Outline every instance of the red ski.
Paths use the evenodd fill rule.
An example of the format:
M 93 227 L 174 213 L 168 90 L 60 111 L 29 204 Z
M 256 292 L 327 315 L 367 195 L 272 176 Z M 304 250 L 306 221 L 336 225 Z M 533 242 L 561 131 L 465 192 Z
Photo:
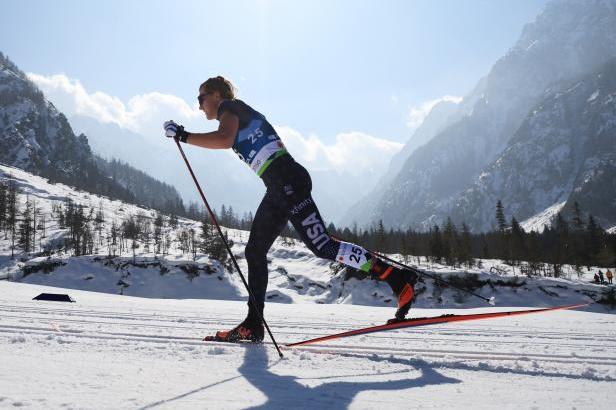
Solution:
M 413 318 L 394 323 L 374 326 L 321 337 L 289 344 L 285 347 L 292 347 L 316 343 L 324 341 L 366 334 L 409 327 L 415 327 L 462 321 L 476 320 L 529 314 L 568 309 L 572 309 L 589 305 L 590 303 L 578 304 L 538 309 L 514 311 L 484 313 L 460 315 L 449 314 L 436 317 L 418 318 Z

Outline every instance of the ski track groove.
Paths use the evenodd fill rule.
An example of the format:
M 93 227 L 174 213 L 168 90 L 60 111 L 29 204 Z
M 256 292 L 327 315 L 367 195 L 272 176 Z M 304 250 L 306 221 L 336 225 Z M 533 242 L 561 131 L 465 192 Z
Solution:
M 179 322 L 184 324 L 184 326 L 177 324 L 173 325 L 160 323 L 158 324 L 148 324 L 105 321 L 83 320 L 64 317 L 60 318 L 51 319 L 63 323 L 86 324 L 90 325 L 125 326 L 129 326 L 133 328 L 145 328 L 185 330 L 193 332 L 200 332 L 206 334 L 220 329 L 213 327 L 198 327 L 190 326 L 192 322 Z M 494 344 L 494 343 L 515 345 L 520 343 L 520 341 L 496 340 L 485 339 L 485 334 L 483 340 L 478 338 L 471 339 L 465 333 L 466 338 L 462 340 L 453 340 L 449 338 L 430 337 L 434 334 L 438 335 L 442 332 L 434 332 L 430 334 L 423 333 L 425 329 L 421 329 L 421 335 L 415 336 L 400 336 L 396 338 L 397 340 L 410 341 L 439 341 L 448 343 L 457 342 L 469 342 L 483 344 Z M 609 349 L 616 349 L 616 338 L 603 338 L 591 335 L 581 340 L 584 342 L 591 340 L 595 342 L 602 340 L 602 347 Z M 282 331 L 277 326 L 276 333 L 285 335 L 303 337 L 320 336 L 324 334 L 314 331 L 309 332 L 291 331 Z M 30 316 L 14 316 L 4 315 L 3 318 L 10 318 L 17 319 L 21 321 L 25 319 L 42 322 L 50 322 L 49 318 Z M 548 342 L 535 340 L 537 335 L 529 336 L 526 337 L 535 339 L 531 342 L 535 345 L 543 345 L 552 346 L 555 344 Z M 558 347 L 576 347 L 585 346 L 587 343 L 559 343 Z M 365 335 L 371 339 L 389 339 L 389 336 L 375 335 Z M 412 331 L 412 329 L 401 329 L 397 332 L 408 331 Z M 80 331 L 72 329 L 71 333 L 79 333 Z M 200 322 L 200 324 L 213 324 L 208 322 Z M 313 327 L 304 325 L 304 328 L 309 329 Z M 473 333 L 473 336 L 483 336 L 480 334 Z M 614 342 L 610 345 L 606 345 L 606 342 Z M 491 334 L 486 337 L 495 337 Z M 579 340 L 574 337 L 573 340 Z
M 397 351 L 397 357 L 409 358 L 418 354 L 421 358 L 468 360 L 523 361 L 536 361 L 552 363 L 614 366 L 616 362 L 611 360 L 606 361 L 603 357 L 580 359 L 576 357 L 571 358 L 557 357 L 553 358 L 545 357 L 536 357 L 532 354 L 500 356 L 478 352 L 458 354 L 455 350 L 444 353 L 437 351 L 425 350 L 417 351 L 409 349 L 403 352 Z M 138 336 L 92 335 L 92 334 L 57 332 L 51 329 L 43 330 L 21 330 L 22 334 L 44 335 L 55 334 L 62 336 L 69 336 L 88 339 L 101 340 L 110 340 L 132 342 L 140 342 L 166 344 L 198 346 L 221 346 L 221 342 L 205 342 L 193 337 L 194 341 L 174 338 L 167 336 Z M 330 345 L 306 347 L 288 347 L 280 346 L 283 350 L 295 350 L 313 353 L 322 353 L 336 355 L 348 353 L 359 353 L 368 358 L 375 355 L 386 355 L 394 358 L 393 349 L 381 349 L 370 346 L 336 346 Z M 243 344 L 225 343 L 224 348 L 239 349 L 250 347 L 250 344 Z M 0 328 L 0 333 L 7 332 Z M 272 345 L 269 341 L 266 345 Z
M 220 330 L 209 326 L 232 326 L 239 320 L 229 320 L 228 315 L 223 320 L 198 318 L 199 320 L 187 320 L 185 316 L 158 315 L 154 317 L 145 313 L 125 315 L 121 317 L 111 312 L 104 312 L 106 316 L 99 314 L 94 310 L 48 309 L 30 307 L 30 313 L 43 315 L 54 321 L 82 323 L 94 323 L 100 325 L 122 325 L 176 329 L 187 329 L 187 326 L 179 326 L 175 323 L 181 323 L 187 325 L 204 325 L 206 328 L 189 328 L 193 331 L 209 332 L 213 330 Z M 553 345 L 552 343 L 536 341 L 539 338 L 549 340 L 562 340 L 563 332 L 515 331 L 510 331 L 505 335 L 501 333 L 501 329 L 486 330 L 465 328 L 444 329 L 440 326 L 453 326 L 450 324 L 443 324 L 431 329 L 414 330 L 422 335 L 420 336 L 399 335 L 406 329 L 392 330 L 398 334 L 396 339 L 402 341 L 439 341 L 452 342 L 451 338 L 443 339 L 431 336 L 453 335 L 465 337 L 458 342 L 469 342 L 489 344 L 497 343 L 501 344 L 519 344 L 519 341 L 498 340 L 510 337 L 513 332 L 518 337 L 531 338 L 533 344 Z M 321 336 L 325 333 L 331 333 L 332 328 L 343 330 L 351 330 L 362 326 L 352 327 L 323 322 L 311 323 L 278 323 L 270 322 L 271 327 L 277 329 L 276 334 L 299 335 L 303 338 L 310 336 Z M 595 343 L 616 342 L 616 338 L 610 335 L 567 332 L 568 339 L 577 341 L 581 343 L 566 344 L 558 343 L 558 346 L 579 346 L 589 342 Z M 96 318 L 120 320 L 120 322 L 106 321 L 93 321 L 73 319 L 73 317 L 92 317 Z M 389 336 L 375 335 L 369 335 L 370 339 L 389 339 Z M 307 329 L 312 331 L 301 331 L 291 332 L 280 329 L 292 328 L 298 330 Z M 497 340 L 468 339 L 470 334 L 477 338 L 493 338 Z M 17 306 L 10 306 L 14 309 L 9 311 L 13 313 L 21 313 Z M 135 319 L 146 322 L 156 322 L 156 324 L 136 323 Z M 372 322 L 365 322 L 366 327 L 374 324 Z M 13 318 L 22 319 L 27 318 L 21 315 Z M 48 316 L 63 315 L 54 319 Z M 175 325 L 162 324 L 166 321 Z M 5 319 L 12 316 L 4 315 Z M 325 328 L 324 332 L 317 331 Z M 133 319 L 132 323 L 127 321 Z
M 478 360 L 534 361 L 577 364 L 578 363 L 611 366 L 616 365 L 616 357 L 594 356 L 574 356 L 534 353 L 515 354 L 511 353 L 491 352 L 487 354 L 483 351 L 426 349 L 416 348 L 405 348 L 393 347 L 385 349 L 367 345 L 340 345 L 324 344 L 319 346 L 284 348 L 288 350 L 297 350 L 310 352 L 315 351 L 326 351 L 335 354 L 347 352 L 360 352 L 364 354 L 396 354 L 405 356 L 418 355 L 423 357 L 442 358 L 452 358 Z M 13 333 L 47 335 L 54 334 L 60 336 L 69 336 L 81 338 L 100 340 L 111 340 L 148 342 L 155 343 L 170 343 L 188 345 L 215 345 L 220 346 L 221 342 L 205 342 L 196 337 L 182 336 L 142 334 L 103 331 L 92 333 L 71 329 L 63 329 L 59 332 L 51 328 L 45 328 L 29 326 L 0 325 L 0 333 Z M 238 347 L 243 345 L 225 343 L 224 347 Z M 267 341 L 265 345 L 271 345 Z
M 142 313 L 136 314 L 128 314 L 105 311 L 69 309 L 55 309 L 28 307 L 33 313 L 48 315 L 58 314 L 62 315 L 92 317 L 107 319 L 130 320 L 139 319 L 145 321 L 161 322 L 165 319 L 170 322 L 190 323 L 199 324 L 234 325 L 238 320 L 242 320 L 244 316 L 239 316 L 229 319 L 229 315 L 222 316 L 208 311 L 208 315 L 216 317 L 211 320 L 200 317 L 178 316 Z M 312 322 L 308 325 L 304 322 L 292 322 L 285 320 L 283 324 L 270 319 L 268 323 L 273 327 L 282 328 L 286 327 L 314 329 L 324 328 L 329 329 L 352 330 L 362 327 L 366 327 L 375 325 L 374 321 L 357 321 L 357 326 L 341 325 L 336 322 Z M 455 324 L 442 323 L 437 326 L 455 326 L 455 329 L 440 329 L 436 331 L 426 330 L 426 333 L 439 333 L 466 335 L 470 332 L 479 334 L 483 332 L 489 334 L 496 333 L 496 331 L 487 331 L 475 328 L 461 327 Z M 538 331 L 508 330 L 507 337 L 511 336 L 512 332 L 516 336 L 523 336 L 527 335 L 535 338 L 539 335 L 543 337 L 556 336 L 561 340 L 563 332 Z M 597 340 L 597 337 L 612 341 L 615 335 L 609 334 L 594 334 L 588 338 L 588 333 L 576 332 L 567 332 L 568 337 L 581 337 L 581 340 Z M 0 309 L 4 307 L 14 308 L 10 312 L 22 313 L 25 307 L 0 305 Z M 510 326 L 499 325 L 499 331 Z M 215 319 L 219 317 L 223 319 Z

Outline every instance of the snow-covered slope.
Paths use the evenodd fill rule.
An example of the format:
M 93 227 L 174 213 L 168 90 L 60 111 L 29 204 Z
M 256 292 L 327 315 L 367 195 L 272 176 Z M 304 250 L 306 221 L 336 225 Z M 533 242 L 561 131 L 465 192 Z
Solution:
M 192 229 L 198 232 L 201 223 L 181 218 L 176 229 L 165 225 L 163 236 L 168 236 L 169 249 L 166 255 L 155 254 L 153 248 L 139 243 L 134 256 L 130 247 L 126 246 L 123 253 L 108 243 L 108 233 L 115 220 L 116 227 L 131 215 L 142 215 L 143 220 L 150 221 L 156 216 L 154 211 L 74 190 L 61 184 L 51 184 L 44 179 L 16 168 L 0 166 L 0 176 L 11 174 L 22 193 L 19 199 L 35 201 L 41 214 L 52 215 L 52 209 L 68 200 L 102 214 L 103 220 L 100 237 L 96 232 L 94 254 L 79 256 L 56 250 L 63 244 L 69 229 L 61 229 L 56 219 L 49 217 L 45 229 L 46 237 L 37 236 L 38 246 L 34 253 L 24 254 L 17 249 L 17 258 L 11 259 L 10 239 L 0 234 L 0 277 L 27 283 L 144 297 L 185 299 L 189 298 L 246 300 L 246 292 L 238 275 L 229 263 L 222 263 L 199 251 L 194 256 L 180 249 L 178 239 L 182 232 Z M 353 304 L 394 307 L 396 302 L 387 284 L 370 280 L 360 280 L 350 277 L 334 263 L 316 257 L 302 244 L 288 238 L 278 238 L 268 255 L 270 275 L 267 302 L 284 303 Z M 496 296 L 499 304 L 506 306 L 547 306 L 597 300 L 603 298 L 606 287 L 590 283 L 596 269 L 574 276 L 570 268 L 565 267 L 565 279 L 543 278 L 529 278 L 517 276 L 515 270 L 494 260 L 485 260 L 481 269 L 462 270 L 440 265 L 428 265 L 424 257 L 421 268 L 470 288 L 486 297 Z M 482 307 L 484 302 L 451 288 L 444 288 L 428 278 L 423 278 L 416 288 L 417 296 L 416 306 L 427 308 L 452 307 Z M 247 267 L 243 254 L 249 232 L 239 230 L 225 229 L 233 243 L 232 250 L 238 258 L 240 268 L 246 275 Z M 604 305 L 594 305 L 592 309 L 605 312 Z M 50 255 L 41 255 L 39 249 L 55 252 Z M 494 265 L 500 273 L 490 273 Z
M 520 225 L 526 232 L 530 232 L 534 231 L 539 233 L 543 232 L 543 231 L 546 226 L 551 227 L 551 224 L 554 217 L 562 210 L 566 203 L 567 202 L 563 201 L 555 204 L 549 207 L 535 215 L 521 222 Z
M 616 379 L 616 323 L 611 315 L 574 310 L 393 331 L 337 340 L 302 348 L 284 349 L 284 359 L 279 359 L 271 344 L 248 346 L 201 342 L 203 336 L 239 323 L 245 312 L 245 302 L 202 300 L 145 299 L 53 288 L 0 281 L 0 355 L 3 370 L 0 374 L 0 408 L 159 409 L 249 408 L 278 409 L 302 408 L 335 409 L 468 408 L 479 409 L 566 408 L 601 410 L 613 408 L 613 389 Z M 267 309 L 270 328 L 280 344 L 381 323 L 390 309 L 347 305 L 271 305 Z M 42 291 L 67 291 L 77 303 L 41 302 L 30 300 Z M 417 317 L 459 312 L 455 310 L 417 310 L 412 313 Z
M 46 256 L 18 253 L 15 261 L 10 259 L 9 241 L 0 234 L 0 278 L 8 277 L 12 280 L 0 280 L 0 356 L 4 371 L 0 372 L 0 407 L 112 409 L 265 408 L 405 408 L 421 406 L 467 408 L 571 407 L 596 409 L 611 408 L 611 389 L 616 379 L 616 326 L 611 313 L 605 305 L 595 304 L 580 311 L 556 312 L 377 333 L 300 348 L 284 348 L 285 359 L 280 360 L 268 339 L 263 346 L 228 345 L 202 342 L 202 336 L 237 325 L 246 315 L 246 294 L 236 273 L 220 262 L 198 252 L 195 262 L 173 244 L 166 256 L 156 255 L 140 247 L 134 260 L 130 249 L 116 257 L 107 257 L 107 245 L 100 245 L 96 255 L 78 256 L 62 253 Z M 281 344 L 381 323 L 392 316 L 395 303 L 386 284 L 345 278 L 329 262 L 315 258 L 303 245 L 282 238 L 275 243 L 269 257 L 270 282 L 265 314 L 274 335 Z M 416 317 L 500 310 L 585 302 L 601 298 L 607 287 L 588 283 L 593 270 L 576 279 L 528 278 L 509 272 L 490 274 L 491 267 L 506 268 L 497 261 L 483 261 L 484 267 L 469 274 L 440 265 L 421 267 L 486 296 L 496 296 L 498 308 L 493 308 L 458 291 L 437 286 L 428 278 L 417 285 L 417 302 L 409 315 Z M 16 168 L 0 166 L 1 175 L 10 173 L 24 195 L 19 199 L 35 200 L 42 213 L 67 200 L 103 211 L 105 221 L 103 231 L 114 221 L 138 212 L 151 217 L 153 211 L 72 190 Z M 242 255 L 248 232 L 226 229 L 244 273 L 247 267 Z M 62 241 L 67 233 L 49 219 L 41 247 Z M 41 292 L 68 293 L 77 303 L 32 301 Z M 174 239 L 182 229 L 197 228 L 197 222 L 181 219 L 177 231 L 167 227 L 164 232 Z

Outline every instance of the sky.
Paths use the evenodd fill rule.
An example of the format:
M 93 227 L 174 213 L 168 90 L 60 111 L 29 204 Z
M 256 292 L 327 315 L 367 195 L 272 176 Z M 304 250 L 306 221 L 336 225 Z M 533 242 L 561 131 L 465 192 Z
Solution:
M 198 86 L 210 76 L 223 75 L 232 80 L 239 90 L 238 96 L 268 117 L 273 124 L 290 128 L 307 138 L 326 144 L 340 144 L 340 134 L 360 132 L 398 148 L 408 140 L 434 102 L 443 98 L 455 101 L 464 96 L 518 38 L 525 23 L 532 22 L 547 0 L 442 0 L 370 1 L 366 0 L 254 1 L 109 1 L 101 2 L 65 1 L 0 0 L 0 50 L 47 91 L 70 95 L 76 110 L 104 121 L 110 121 L 143 134 L 159 133 L 161 123 L 171 116 L 188 124 L 193 132 L 214 129 L 216 122 L 208 122 L 196 109 Z

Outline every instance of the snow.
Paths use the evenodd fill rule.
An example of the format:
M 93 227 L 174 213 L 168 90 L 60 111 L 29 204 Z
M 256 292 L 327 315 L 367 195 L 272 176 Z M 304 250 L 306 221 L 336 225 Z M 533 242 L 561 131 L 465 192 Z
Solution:
M 591 102 L 595 100 L 597 98 L 599 94 L 599 90 L 595 90 L 587 100 L 587 102 Z
M 231 345 L 200 341 L 202 336 L 238 323 L 245 313 L 244 301 L 146 299 L 65 289 L 77 303 L 31 301 L 40 292 L 61 289 L 0 281 L 0 353 L 5 371 L 0 372 L 0 407 L 113 409 L 272 408 L 476 408 L 609 408 L 616 374 L 616 323 L 611 315 L 578 311 L 566 311 L 386 332 L 339 340 L 302 348 L 285 348 L 282 360 L 269 342 L 261 346 Z M 390 309 L 350 305 L 268 304 L 267 315 L 273 333 L 280 344 L 382 322 L 390 313 Z M 413 316 L 436 315 L 456 310 L 414 310 Z M 480 313 L 490 309 L 472 309 Z
M 526 232 L 530 232 L 534 231 L 539 233 L 543 232 L 546 225 L 551 227 L 552 220 L 562 209 L 565 205 L 567 201 L 561 201 L 563 202 L 558 202 L 550 206 L 541 212 L 523 221 L 520 225 Z

